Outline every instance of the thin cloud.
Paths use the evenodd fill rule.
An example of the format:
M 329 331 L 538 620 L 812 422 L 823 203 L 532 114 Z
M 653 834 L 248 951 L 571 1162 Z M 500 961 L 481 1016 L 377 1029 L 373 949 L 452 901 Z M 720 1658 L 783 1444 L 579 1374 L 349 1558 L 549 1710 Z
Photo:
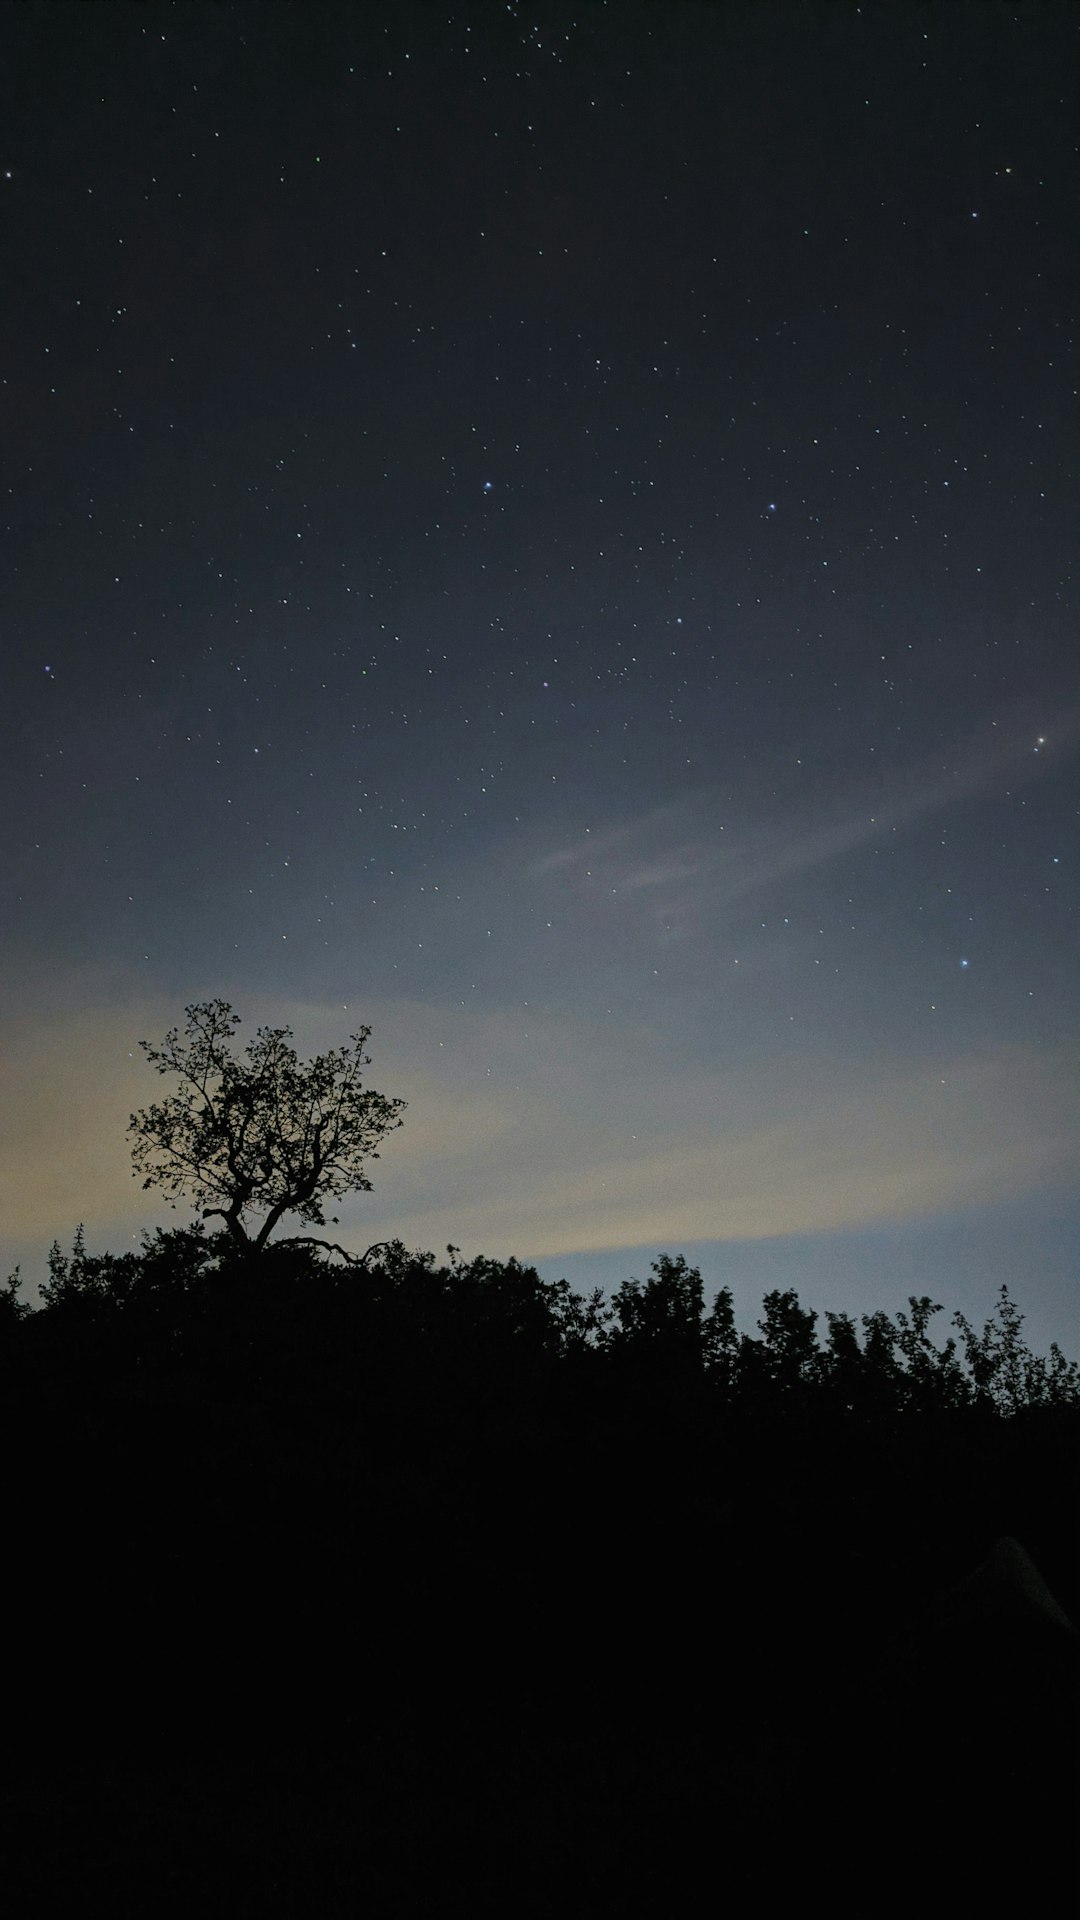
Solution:
M 721 908 L 820 867 L 962 801 L 972 800 L 998 787 L 1011 790 L 1040 778 L 1049 766 L 1073 755 L 1080 744 L 1080 704 L 1055 711 L 1052 700 L 1017 704 L 935 758 L 863 786 L 808 819 L 804 809 L 786 811 L 761 824 L 718 819 L 716 795 L 704 788 L 619 826 L 590 832 L 533 860 L 530 870 L 535 879 L 552 874 L 596 882 L 606 906 L 647 888 L 674 889 L 670 910 L 690 913 L 693 901 L 705 897 Z
M 669 830 L 677 831 L 685 825 L 688 809 L 687 800 L 666 802 L 631 821 L 594 830 L 588 828 L 570 843 L 536 857 L 530 864 L 530 872 L 537 878 L 549 872 L 561 872 L 582 867 L 589 863 L 622 859 L 628 871 L 645 870 L 639 851 L 643 840 L 666 836 Z M 665 861 L 673 856 L 665 854 Z
M 754 847 L 754 835 L 741 872 L 739 850 L 725 851 L 717 872 L 726 902 L 828 863 L 845 854 L 960 801 L 976 798 L 1007 779 L 1013 788 L 1040 778 L 1048 765 L 1073 755 L 1080 741 L 1080 706 L 1062 712 L 1044 735 L 1036 731 L 1029 702 L 1020 709 L 1013 709 L 1007 720 L 994 725 L 989 739 L 984 730 L 960 743 L 940 761 L 925 762 L 905 776 L 894 776 L 877 785 L 865 785 L 860 796 L 806 831 L 790 818 L 766 829 L 760 846 Z

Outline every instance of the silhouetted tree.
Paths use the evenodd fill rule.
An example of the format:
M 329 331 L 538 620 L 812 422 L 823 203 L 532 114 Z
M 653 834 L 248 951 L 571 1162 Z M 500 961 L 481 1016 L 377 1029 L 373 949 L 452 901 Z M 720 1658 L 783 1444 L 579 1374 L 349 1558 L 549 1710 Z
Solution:
M 18 1296 L 21 1286 L 21 1271 L 17 1265 L 0 1290 L 0 1328 L 6 1325 L 13 1326 L 28 1316 L 32 1310 L 28 1302 L 21 1301 Z
M 733 1391 L 737 1373 L 740 1338 L 736 1328 L 733 1293 L 729 1286 L 718 1290 L 711 1310 L 704 1323 L 702 1341 L 705 1364 L 711 1380 L 722 1396 Z
M 956 1342 L 950 1338 L 943 1349 L 937 1348 L 928 1333 L 930 1319 L 943 1309 L 927 1296 L 910 1296 L 908 1301 L 909 1313 L 897 1312 L 895 1342 L 904 1363 L 908 1394 L 912 1404 L 928 1408 L 961 1405 L 970 1397 L 970 1390 L 956 1356 Z
M 1075 1405 L 1080 1399 L 1080 1370 L 1074 1362 L 1068 1362 L 1057 1343 L 1051 1344 L 1049 1357 L 1033 1355 L 1023 1341 L 1020 1331 L 1024 1318 L 1009 1295 L 1007 1285 L 1002 1285 L 995 1310 L 980 1336 L 961 1312 L 953 1314 L 953 1323 L 960 1331 L 976 1395 L 1008 1416 L 1035 1405 Z
M 662 1384 L 667 1390 L 689 1388 L 704 1381 L 705 1355 L 703 1281 L 699 1270 L 688 1266 L 684 1256 L 662 1255 L 652 1265 L 650 1278 L 643 1284 L 633 1278 L 621 1284 L 612 1296 L 611 1310 L 600 1338 L 627 1383 L 637 1377 L 646 1393 Z
M 703 1285 L 700 1270 L 688 1267 L 684 1256 L 672 1257 L 664 1253 L 651 1267 L 652 1278 L 643 1284 L 634 1278 L 622 1283 L 613 1296 L 613 1307 L 618 1327 L 617 1339 L 642 1348 L 671 1347 L 678 1342 L 693 1350 L 700 1349 Z
M 801 1309 L 795 1290 L 771 1291 L 763 1297 L 764 1316 L 757 1323 L 762 1335 L 760 1341 L 745 1336 L 740 1356 L 746 1384 L 768 1386 L 786 1396 L 814 1386 L 820 1376 L 821 1360 L 816 1334 L 817 1312 Z
M 41 1299 L 46 1307 L 55 1310 L 111 1309 L 119 1305 L 138 1272 L 138 1257 L 132 1252 L 117 1256 L 107 1253 L 97 1256 L 88 1254 L 85 1245 L 84 1228 L 81 1222 L 76 1228 L 70 1255 L 64 1254 L 58 1241 L 53 1242 L 48 1255 L 49 1279 L 41 1284 Z
M 221 1217 L 232 1243 L 261 1250 L 284 1215 L 294 1213 L 305 1222 L 324 1226 L 323 1200 L 353 1191 L 371 1191 L 362 1168 L 384 1134 L 402 1124 L 396 1116 L 406 1104 L 360 1086 L 360 1068 L 370 1063 L 362 1048 L 372 1029 L 364 1027 L 351 1037 L 349 1049 L 332 1050 L 303 1065 L 292 1048 L 290 1028 L 260 1028 L 241 1062 L 229 1046 L 240 1017 L 222 1000 L 188 1006 L 184 1036 L 172 1028 L 160 1048 L 139 1042 L 156 1071 L 180 1076 L 182 1091 L 130 1118 L 135 1173 L 144 1172 L 143 1188 L 159 1186 L 171 1197 L 186 1194 L 203 1201 L 202 1218 Z M 245 1220 L 265 1209 L 258 1231 L 249 1232 Z

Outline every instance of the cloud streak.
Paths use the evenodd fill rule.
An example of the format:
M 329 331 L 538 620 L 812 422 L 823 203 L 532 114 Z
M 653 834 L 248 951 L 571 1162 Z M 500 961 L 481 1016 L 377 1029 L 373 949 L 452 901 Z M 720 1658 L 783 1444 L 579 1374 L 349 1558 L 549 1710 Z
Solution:
M 607 905 L 650 888 L 666 895 L 660 906 L 684 916 L 705 896 L 721 910 L 826 865 L 960 803 L 1036 781 L 1052 765 L 1071 757 L 1080 745 L 1080 704 L 1059 709 L 1050 701 L 1020 703 L 931 761 L 862 785 L 837 804 L 818 809 L 808 822 L 806 808 L 795 808 L 750 828 L 720 820 L 717 798 L 708 788 L 642 815 L 635 822 L 587 833 L 532 860 L 530 871 L 537 880 L 554 874 L 583 890 L 589 880 Z

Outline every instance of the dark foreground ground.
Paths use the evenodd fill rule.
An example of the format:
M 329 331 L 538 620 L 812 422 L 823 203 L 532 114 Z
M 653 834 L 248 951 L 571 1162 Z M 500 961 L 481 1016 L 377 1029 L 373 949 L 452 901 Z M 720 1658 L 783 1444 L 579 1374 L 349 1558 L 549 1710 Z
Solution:
M 232 1344 L 146 1378 L 142 1353 L 88 1365 L 89 1335 L 36 1335 L 4 1380 L 6 1480 L 0 1899 L 4 1914 L 306 1916 L 472 1913 L 592 1915 L 754 1912 L 794 1900 L 861 1915 L 902 1899 L 1057 1912 L 1077 1887 L 1080 1636 L 1049 1611 L 1022 1555 L 994 1543 L 1014 1535 L 1074 1622 L 1078 1609 L 1075 1412 L 1004 1422 L 970 1413 L 884 1419 L 746 1406 L 736 1417 L 645 1378 L 605 1387 L 599 1374 L 512 1367 L 419 1371 L 412 1351 L 336 1364 L 326 1340 L 307 1363 L 291 1330 L 258 1350 L 246 1316 Z
M 469 1523 L 368 1527 L 365 1545 L 328 1556 L 319 1546 L 325 1514 L 254 1540 L 241 1520 L 196 1562 L 150 1525 L 123 1550 L 90 1504 L 79 1514 L 57 1508 L 51 1549 L 8 1588 L 21 1603 L 7 1633 L 4 1911 L 203 1914 L 692 1913 L 707 1896 L 743 1912 L 777 1900 L 819 1898 L 852 1913 L 894 1896 L 1058 1902 L 1075 1883 L 1080 1636 L 1029 1608 L 934 1623 L 919 1610 L 936 1589 L 941 1555 L 920 1556 L 898 1605 L 873 1608 L 875 1587 L 895 1570 L 837 1568 L 797 1539 L 755 1540 L 679 1536 L 686 1512 L 597 1511 L 570 1545 L 526 1505 L 500 1539 Z

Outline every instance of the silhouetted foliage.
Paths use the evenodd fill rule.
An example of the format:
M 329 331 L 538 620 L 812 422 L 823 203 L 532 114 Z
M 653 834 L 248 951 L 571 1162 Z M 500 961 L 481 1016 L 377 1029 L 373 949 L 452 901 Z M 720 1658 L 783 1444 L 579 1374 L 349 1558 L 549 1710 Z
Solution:
M 1080 1398 L 1080 1367 L 1066 1359 L 1057 1343 L 1051 1343 L 1049 1358 L 1032 1355 L 1023 1343 L 1020 1331 L 1023 1318 L 1004 1284 L 1000 1290 L 998 1305 L 980 1337 L 963 1314 L 955 1313 L 954 1322 L 961 1332 L 965 1357 L 977 1396 L 990 1402 L 999 1411 L 1011 1415 L 1030 1407 L 1072 1405 Z
M 652 1277 L 643 1284 L 633 1278 L 625 1282 L 613 1293 L 609 1314 L 597 1330 L 601 1345 L 616 1363 L 624 1380 L 635 1380 L 644 1391 L 686 1392 L 701 1382 L 706 1362 L 703 1285 L 699 1270 L 688 1266 L 683 1255 L 673 1259 L 665 1255 L 652 1265 Z
M 21 1278 L 20 1268 L 16 1267 L 13 1273 L 9 1275 L 0 1292 L 0 1332 L 6 1327 L 12 1327 L 27 1316 L 32 1310 L 28 1302 L 20 1300 Z
M 599 1384 L 616 1364 L 616 1377 L 635 1380 L 661 1399 L 672 1391 L 704 1393 L 708 1404 L 826 1411 L 867 1418 L 982 1408 L 1006 1417 L 1045 1408 L 1080 1408 L 1080 1368 L 1052 1344 L 1049 1359 L 1032 1354 L 1021 1337 L 1022 1316 L 1005 1286 L 981 1334 L 958 1312 L 953 1319 L 963 1338 L 936 1346 L 928 1329 L 941 1308 L 928 1297 L 912 1297 L 893 1320 L 881 1310 L 861 1317 L 862 1337 L 850 1314 L 827 1312 L 825 1344 L 818 1339 L 818 1313 L 802 1307 L 794 1290 L 766 1292 L 756 1335 L 738 1333 L 731 1289 L 721 1288 L 706 1312 L 702 1276 L 680 1256 L 661 1255 L 645 1283 L 630 1278 L 611 1294 L 578 1295 L 565 1279 L 545 1282 L 531 1266 L 479 1256 L 465 1263 L 452 1245 L 441 1267 L 431 1252 L 410 1252 L 399 1239 L 369 1250 L 363 1261 L 335 1268 L 324 1258 L 325 1242 L 302 1239 L 260 1244 L 194 1226 L 143 1234 L 140 1252 L 88 1254 L 81 1225 L 68 1255 L 54 1241 L 38 1314 L 18 1298 L 19 1272 L 9 1277 L 0 1308 L 12 1328 L 39 1320 L 111 1323 L 171 1311 L 179 1320 L 251 1284 L 288 1299 L 317 1335 L 319 1315 L 347 1308 L 357 1323 L 445 1370 L 462 1361 L 481 1369 L 495 1352 L 591 1364 L 590 1377 Z M 244 1292 L 252 1333 L 263 1318 Z
M 820 1379 L 821 1363 L 815 1329 L 818 1316 L 815 1312 L 802 1310 L 794 1290 L 768 1292 L 763 1299 L 764 1316 L 758 1321 L 762 1339 L 745 1338 L 740 1355 L 744 1394 L 768 1390 L 783 1397 L 802 1396 L 814 1389 Z
M 360 1087 L 361 1067 L 371 1063 L 362 1048 L 372 1029 L 363 1026 L 344 1051 L 331 1050 L 303 1066 L 290 1045 L 291 1029 L 260 1028 L 242 1063 L 231 1051 L 232 1030 L 241 1023 L 226 1002 L 219 1000 L 188 1006 L 183 1039 L 174 1027 L 160 1048 L 139 1042 L 157 1072 L 180 1076 L 181 1091 L 131 1118 L 135 1170 L 144 1172 L 143 1188 L 159 1185 L 172 1198 L 186 1193 L 203 1202 L 202 1218 L 220 1217 L 234 1242 L 263 1247 L 284 1215 L 294 1213 L 305 1222 L 324 1226 L 323 1199 L 371 1189 L 363 1170 L 366 1159 L 377 1158 L 377 1141 L 402 1123 L 396 1116 L 406 1104 Z M 248 1235 L 245 1218 L 266 1210 L 256 1233 Z

